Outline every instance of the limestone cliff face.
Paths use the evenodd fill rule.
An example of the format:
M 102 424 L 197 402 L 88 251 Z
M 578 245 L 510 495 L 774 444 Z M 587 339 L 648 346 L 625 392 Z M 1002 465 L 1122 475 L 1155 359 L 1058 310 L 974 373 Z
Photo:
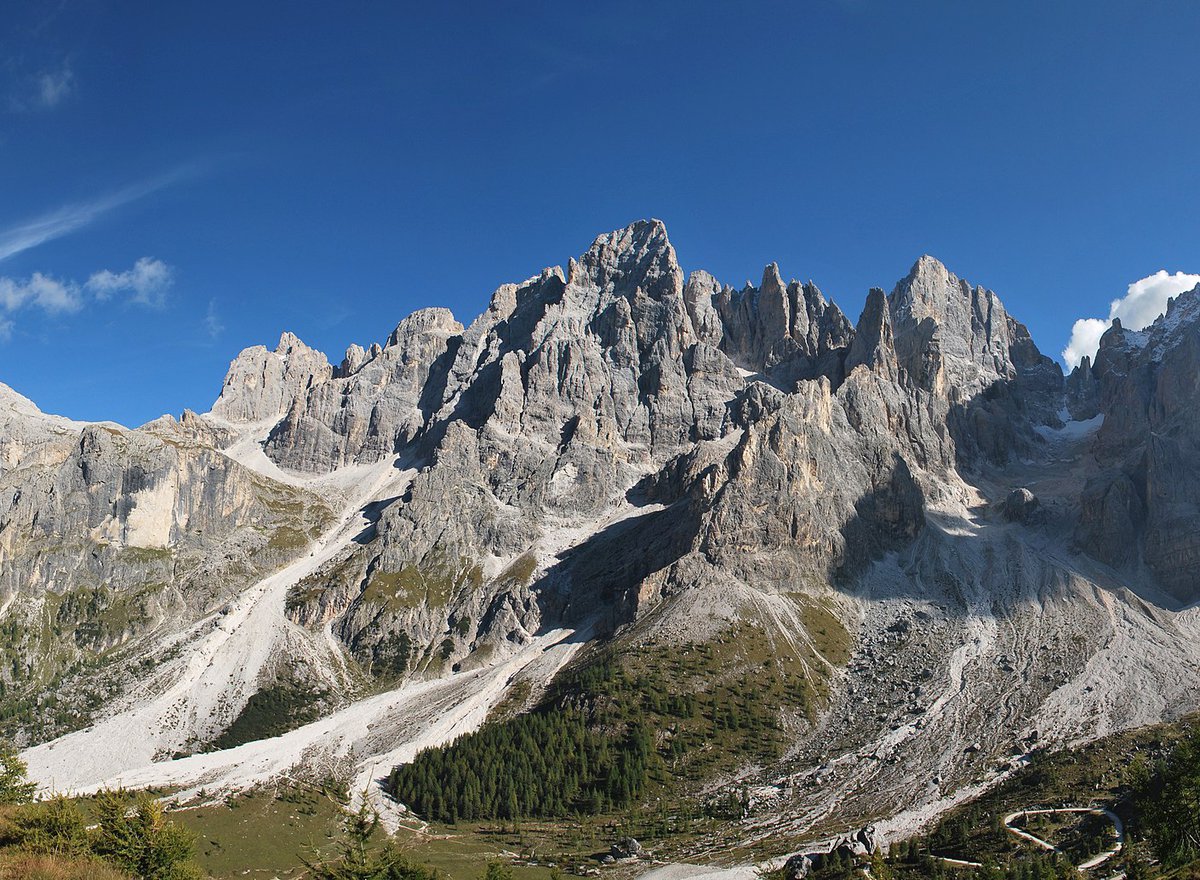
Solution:
M 408 336 L 412 362 L 423 364 L 422 421 L 394 435 L 396 452 L 421 463 L 404 496 L 381 512 L 376 540 L 358 555 L 352 577 L 331 573 L 327 590 L 311 583 L 296 619 L 334 621 L 338 633 L 366 659 L 389 654 L 389 633 L 404 632 L 412 646 L 447 636 L 451 658 L 490 638 L 519 638 L 548 619 L 596 616 L 616 627 L 678 591 L 747 582 L 784 593 L 851 581 L 871 560 L 912 540 L 922 527 L 926 497 L 944 497 L 959 467 L 976 463 L 983 443 L 998 460 L 1037 440 L 1031 425 L 1055 410 L 1061 375 L 991 293 L 961 282 L 930 257 L 922 260 L 889 298 L 873 290 L 856 329 L 813 285 L 784 284 L 776 266 L 768 266 L 761 286 L 735 293 L 699 270 L 686 279 L 661 223 L 648 220 L 599 238 L 578 260 L 495 292 L 486 312 L 442 348 L 423 348 Z M 300 424 L 290 416 L 273 431 L 268 452 Z M 412 607 L 432 586 L 441 598 L 437 612 Z M 622 522 L 589 535 L 589 526 L 622 509 Z M 581 542 L 565 554 L 556 550 L 573 531 Z M 408 585 L 382 594 L 382 584 Z M 940 340 L 953 337 L 944 356 Z
M 43 414 L 31 401 L 0 382 L 0 475 L 17 468 L 26 467 L 61 459 L 84 426 L 64 418 Z
M 835 393 L 826 379 L 805 383 L 793 394 L 783 394 L 760 384 L 751 389 L 739 411 L 744 421 L 740 436 L 728 455 L 689 487 L 691 504 L 699 507 L 691 553 L 711 568 L 704 579 L 715 585 L 729 577 L 776 593 L 819 591 L 830 584 L 845 584 L 884 551 L 906 545 L 923 527 L 925 499 L 908 462 L 912 454 L 904 440 L 889 430 L 888 401 L 879 375 L 862 368 L 853 372 Z M 671 590 L 686 589 L 697 568 L 689 564 L 686 574 L 674 571 L 667 580 Z M 864 431 L 864 416 L 880 417 Z
M 1060 367 L 1038 351 L 1025 327 L 1010 316 L 994 292 L 961 280 L 936 259 L 923 255 L 889 296 L 899 373 L 907 386 L 945 403 L 946 412 L 935 416 L 954 435 L 959 464 L 967 472 L 985 463 L 1004 465 L 1015 455 L 1029 455 L 1038 441 L 1030 429 L 1032 424 L 1057 423 L 1058 395 L 1063 385 Z
M 1037 350 L 1025 326 L 1010 316 L 995 293 L 960 279 L 933 257 L 923 255 L 889 296 L 899 364 L 911 383 L 950 396 L 956 403 L 973 397 L 1002 380 L 1020 380 L 1038 390 L 1057 391 L 1063 380 L 1058 366 Z
M 498 288 L 486 312 L 449 345 L 439 371 L 431 370 L 421 397 L 438 402 L 405 450 L 425 460 L 402 500 L 382 511 L 376 543 L 368 550 L 360 594 L 342 603 L 339 633 L 373 657 L 388 632 L 404 629 L 414 643 L 466 619 L 463 629 L 479 639 L 520 637 L 540 624 L 544 605 L 569 606 L 572 598 L 555 588 L 535 601 L 529 583 L 554 560 L 539 558 L 535 548 L 561 530 L 578 527 L 625 503 L 625 494 L 638 481 L 699 440 L 718 438 L 732 429 L 729 403 L 746 385 L 733 363 L 719 348 L 698 339 L 684 298 L 684 276 L 662 224 L 651 220 L 599 238 L 566 272 L 552 268 L 521 284 Z M 406 583 L 418 572 L 445 594 L 439 621 L 416 621 L 403 602 L 379 602 L 372 586 L 398 577 Z M 374 642 L 363 646 L 365 632 Z
M 288 412 L 296 398 L 332 377 L 332 369 L 324 355 L 308 347 L 293 334 L 284 332 L 273 352 L 262 346 L 256 346 L 245 350 L 232 362 L 219 398 L 213 405 L 212 415 L 234 423 L 273 421 Z
M 1200 453 L 1200 287 L 1172 300 L 1166 313 L 1141 332 L 1125 330 L 1118 320 L 1104 335 L 1094 364 L 1080 365 L 1071 378 L 1083 415 L 1095 411 L 1104 417 L 1092 448 L 1101 469 L 1085 486 L 1077 540 L 1091 555 L 1127 572 L 1144 563 L 1167 592 L 1187 603 L 1200 596 Z
M 311 520 L 302 516 L 293 524 L 302 529 L 329 515 L 325 505 L 298 489 L 272 483 L 207 446 L 167 441 L 146 431 L 129 431 L 102 425 L 86 426 L 60 461 L 0 476 L 0 498 L 5 498 L 0 516 L 0 547 L 5 553 L 0 576 L 7 591 L 19 591 L 29 575 L 11 562 L 12 556 L 28 544 L 70 542 L 80 548 L 98 547 L 171 554 L 204 547 L 229 538 L 246 539 L 250 532 L 261 532 L 264 546 L 272 533 L 272 526 L 285 520 L 275 508 L 294 502 L 311 511 Z
M 724 287 L 713 299 L 722 324 L 721 348 L 742 368 L 768 376 L 790 390 L 797 382 L 824 376 L 836 385 L 843 379 L 843 363 L 853 332 L 852 325 L 834 303 L 828 303 L 813 283 L 802 284 L 793 281 L 785 286 L 776 263 L 766 267 L 759 288 L 748 287 L 739 292 Z

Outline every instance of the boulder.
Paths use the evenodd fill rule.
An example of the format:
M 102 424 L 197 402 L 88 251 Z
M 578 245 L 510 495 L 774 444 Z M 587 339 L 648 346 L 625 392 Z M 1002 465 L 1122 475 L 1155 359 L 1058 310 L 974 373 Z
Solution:
M 859 841 L 866 849 L 867 853 L 874 853 L 880 850 L 884 841 L 874 825 L 866 825 L 855 834 L 855 839 Z
M 1005 518 L 1012 522 L 1029 523 L 1037 519 L 1040 512 L 1040 502 L 1036 495 L 1027 488 L 1014 488 L 1006 498 L 1003 505 L 1003 511 Z
M 629 859 L 638 858 L 643 852 L 643 847 L 634 837 L 623 837 L 614 842 L 610 849 L 610 855 L 615 859 Z
M 788 858 L 783 868 L 783 874 L 784 880 L 804 880 L 814 869 L 814 863 L 812 858 L 808 854 L 798 853 Z

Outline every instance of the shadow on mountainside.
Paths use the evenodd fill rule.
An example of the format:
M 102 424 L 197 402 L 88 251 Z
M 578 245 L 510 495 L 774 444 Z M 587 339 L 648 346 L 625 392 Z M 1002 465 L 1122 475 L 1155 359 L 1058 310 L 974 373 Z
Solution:
M 594 621 L 598 635 L 607 634 L 636 617 L 639 597 L 645 582 L 683 557 L 693 548 L 701 521 L 687 498 L 667 507 L 651 509 L 611 524 L 579 544 L 564 551 L 538 584 L 543 610 L 552 618 L 572 625 L 584 620 Z
M 957 525 L 943 515 L 938 527 L 961 548 L 963 540 L 982 543 L 994 554 L 1016 557 L 1036 554 L 1038 572 L 1058 572 L 1057 579 L 1077 578 L 1112 594 L 1127 591 L 1147 606 L 1165 610 L 1178 610 L 1182 604 L 1161 586 L 1143 564 L 1113 565 L 1080 544 L 1080 526 L 1088 501 L 1086 490 L 1100 469 L 1093 453 L 1094 434 L 1067 431 L 1055 406 L 1061 399 L 1047 382 L 1030 388 L 1019 376 L 1017 380 L 998 380 L 965 402 L 952 405 L 947 416 L 959 476 L 985 500 Z M 1008 509 L 1010 494 L 1027 488 L 1035 498 L 1032 515 L 1026 516 Z M 998 601 L 1021 592 L 1021 583 L 997 584 Z M 1036 592 L 1047 587 L 1032 576 L 1027 586 Z
M 888 552 L 900 549 L 913 541 L 925 525 L 925 497 L 903 458 L 894 452 L 886 479 L 877 481 L 875 488 L 858 499 L 854 505 L 854 514 L 840 529 L 843 545 L 840 561 L 830 570 L 831 586 L 843 588 L 852 585 L 869 564 Z

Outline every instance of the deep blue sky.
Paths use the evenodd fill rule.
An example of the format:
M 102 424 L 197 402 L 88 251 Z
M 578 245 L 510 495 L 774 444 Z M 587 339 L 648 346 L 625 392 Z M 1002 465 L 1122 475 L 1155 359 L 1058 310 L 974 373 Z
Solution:
M 1057 355 L 1076 317 L 1103 314 L 1129 283 L 1159 269 L 1197 271 L 1200 266 L 1200 69 L 1196 62 L 1200 4 L 1191 2 L 906 2 L 854 0 L 782 3 L 180 3 L 82 2 L 7 4 L 0 32 L 0 255 L 16 228 L 58 212 L 45 227 L 60 235 L 0 260 L 0 378 L 51 412 L 135 424 L 182 407 L 207 410 L 236 351 L 292 330 L 337 361 L 348 343 L 384 340 L 398 319 L 420 306 L 444 305 L 469 322 L 499 283 L 520 280 L 583 251 L 595 235 L 648 215 L 665 219 L 682 264 L 739 285 L 776 259 L 786 277 L 812 278 L 855 319 L 870 286 L 891 287 L 921 253 L 933 253 L 961 275 L 996 290 L 1048 354 Z M 170 288 L 151 277 L 139 298 L 128 270 L 142 257 L 171 268 Z M 62 283 L 71 312 L 48 291 L 39 304 L 28 281 L 36 271 Z M 86 285 L 102 269 L 117 278 Z

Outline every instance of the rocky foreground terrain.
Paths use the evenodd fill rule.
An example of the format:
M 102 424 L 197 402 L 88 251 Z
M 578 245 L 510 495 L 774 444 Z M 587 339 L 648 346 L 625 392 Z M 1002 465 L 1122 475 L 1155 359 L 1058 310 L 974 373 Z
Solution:
M 701 780 L 697 796 L 750 792 L 737 832 L 747 844 L 784 834 L 819 836 L 879 818 L 884 834 L 911 827 L 996 779 L 1029 751 L 1166 719 L 1200 707 L 1200 578 L 1200 287 L 1142 332 L 1109 329 L 1096 356 L 1066 378 L 995 295 L 923 256 L 889 294 L 873 289 L 855 323 L 811 283 L 787 282 L 773 263 L 758 286 L 734 290 L 702 271 L 683 273 L 662 223 L 647 220 L 598 238 L 579 259 L 495 291 L 486 311 L 465 328 L 444 308 L 405 317 L 382 345 L 352 346 L 336 366 L 291 334 L 238 355 L 209 414 L 160 419 L 135 430 L 52 417 L 0 385 L 0 723 L 23 747 L 33 777 L 47 789 L 85 791 L 112 784 L 178 786 L 184 799 L 304 774 L 339 774 L 389 810 L 377 783 L 392 765 L 481 724 L 502 701 L 507 712 L 534 705 L 556 674 L 601 647 L 653 664 L 667 646 L 767 649 L 749 682 L 783 682 L 790 697 L 771 707 L 787 743 L 776 759 L 727 760 Z M 679 688 L 703 691 L 722 671 L 698 669 Z

